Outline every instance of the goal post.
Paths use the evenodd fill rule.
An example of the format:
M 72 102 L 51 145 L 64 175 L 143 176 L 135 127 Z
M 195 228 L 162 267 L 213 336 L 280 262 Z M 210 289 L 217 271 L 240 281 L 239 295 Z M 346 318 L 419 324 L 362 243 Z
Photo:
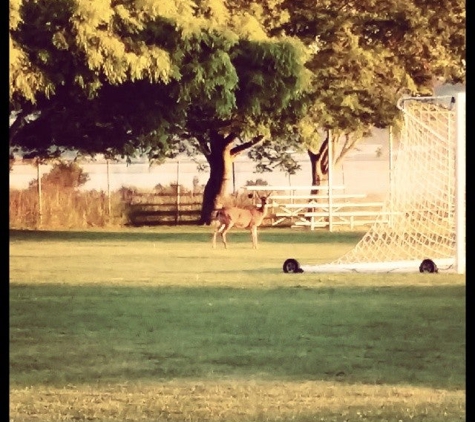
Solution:
M 456 212 L 456 236 L 455 267 L 457 274 L 463 274 L 466 270 L 466 256 L 465 252 L 466 248 L 466 174 L 466 94 L 463 92 L 456 95 L 456 143 L 457 147 L 456 172 L 456 188 L 455 201 L 457 205 Z
M 391 175 L 392 179 L 392 188 L 376 221 L 355 247 L 336 261 L 321 265 L 301 265 L 299 269 L 308 272 L 419 272 L 421 261 L 432 260 L 438 270 L 465 274 L 465 190 L 466 179 L 465 171 L 465 91 L 451 96 L 427 97 L 407 97 L 399 99 L 398 106 L 402 113 L 403 125 Z

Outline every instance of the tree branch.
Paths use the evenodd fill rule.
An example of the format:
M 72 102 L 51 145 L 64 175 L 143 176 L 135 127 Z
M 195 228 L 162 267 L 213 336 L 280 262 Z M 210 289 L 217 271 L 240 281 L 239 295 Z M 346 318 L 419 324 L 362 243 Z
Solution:
M 335 160 L 335 165 L 339 164 L 350 150 L 352 150 L 359 140 L 359 138 L 354 138 L 356 139 L 352 140 L 350 134 L 345 134 L 345 140 L 343 145 L 338 156 Z
M 243 151 L 247 150 L 260 143 L 264 141 L 264 135 L 258 135 L 249 141 L 239 145 L 231 149 L 231 154 L 232 156 L 236 156 L 243 152 Z
M 211 155 L 211 151 L 208 143 L 204 138 L 193 135 L 195 136 L 189 135 L 191 136 L 187 137 L 188 141 L 190 141 L 195 140 L 197 144 L 196 148 L 207 158 Z
M 227 146 L 234 142 L 234 141 L 238 136 L 233 132 L 231 132 L 231 133 L 224 137 L 224 142 L 225 146 Z
M 18 113 L 14 121 L 10 127 L 9 128 L 9 138 L 10 144 L 12 144 L 15 138 L 15 137 L 19 132 L 22 129 L 28 124 L 29 124 L 28 120 L 28 116 L 32 115 L 33 111 L 28 109 L 24 109 L 19 112 Z

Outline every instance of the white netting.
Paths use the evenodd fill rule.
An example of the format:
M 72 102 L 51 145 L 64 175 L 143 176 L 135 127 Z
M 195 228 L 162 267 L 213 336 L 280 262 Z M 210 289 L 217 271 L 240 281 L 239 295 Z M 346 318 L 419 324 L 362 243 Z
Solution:
M 457 143 L 457 126 L 460 122 L 455 113 L 463 107 L 455 107 L 455 97 L 405 98 L 400 101 L 399 108 L 403 111 L 404 123 L 392 176 L 392 189 L 379 218 L 368 232 L 352 250 L 333 263 L 314 267 L 315 271 L 324 270 L 337 270 L 338 265 L 342 270 L 371 268 L 364 263 L 375 263 L 374 268 L 391 270 L 404 267 L 403 262 L 408 260 L 410 268 L 417 271 L 419 263 L 424 259 L 428 258 L 448 266 L 453 265 L 456 249 L 456 182 L 457 168 L 456 163 Z M 307 266 L 306 271 L 313 269 Z

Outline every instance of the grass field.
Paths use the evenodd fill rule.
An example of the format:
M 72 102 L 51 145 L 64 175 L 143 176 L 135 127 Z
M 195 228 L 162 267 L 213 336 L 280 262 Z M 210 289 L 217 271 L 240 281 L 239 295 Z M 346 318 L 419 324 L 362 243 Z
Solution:
M 249 232 L 235 230 L 228 233 L 229 250 L 211 248 L 211 227 L 165 227 L 114 231 L 10 231 L 10 421 L 298 421 L 465 421 L 465 276 L 453 274 L 284 274 L 281 267 L 286 258 L 296 258 L 303 264 L 327 263 L 353 248 L 363 233 L 333 233 L 264 228 L 259 233 L 259 250 L 252 250 Z

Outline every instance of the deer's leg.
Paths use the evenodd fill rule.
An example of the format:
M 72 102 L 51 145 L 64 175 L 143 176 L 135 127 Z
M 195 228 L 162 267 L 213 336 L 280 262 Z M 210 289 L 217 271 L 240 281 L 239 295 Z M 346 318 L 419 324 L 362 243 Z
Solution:
M 232 222 L 227 225 L 223 225 L 223 229 L 225 229 L 221 231 L 221 235 L 222 241 L 224 245 L 224 246 L 227 250 L 227 246 L 226 235 L 229 230 L 230 230 L 233 225 L 233 223 Z
M 223 224 L 218 224 L 215 231 L 214 230 L 212 241 L 212 247 L 215 248 L 216 248 L 216 239 L 218 232 L 222 232 L 220 231 L 226 226 Z
M 252 245 L 253 249 L 257 249 L 257 226 L 253 226 L 251 229 L 251 231 Z

